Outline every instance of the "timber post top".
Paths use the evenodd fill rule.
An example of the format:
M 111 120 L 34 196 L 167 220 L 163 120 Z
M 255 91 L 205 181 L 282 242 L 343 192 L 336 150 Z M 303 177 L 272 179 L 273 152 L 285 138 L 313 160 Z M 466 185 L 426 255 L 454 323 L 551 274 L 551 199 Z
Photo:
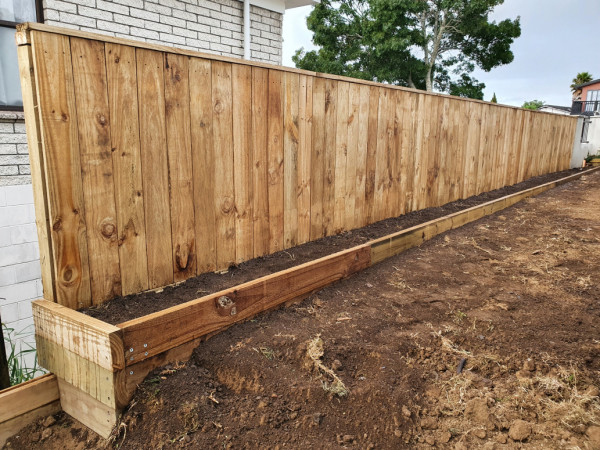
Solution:
M 120 38 L 101 34 L 82 31 L 32 22 L 27 22 L 18 25 L 15 37 L 18 46 L 31 44 L 30 31 L 38 31 L 105 42 L 115 44 L 176 54 L 193 57 L 197 57 L 215 61 L 219 61 L 267 69 L 273 69 L 285 72 L 294 73 L 321 78 L 396 90 L 437 97 L 441 97 L 504 108 L 527 111 L 531 113 L 555 115 L 549 112 L 531 110 L 509 105 L 500 104 L 434 92 L 429 92 L 417 89 L 337 75 L 317 72 L 260 62 L 184 49 L 163 45 L 154 44 L 136 40 Z M 565 116 L 565 118 L 571 117 L 577 121 L 578 116 Z

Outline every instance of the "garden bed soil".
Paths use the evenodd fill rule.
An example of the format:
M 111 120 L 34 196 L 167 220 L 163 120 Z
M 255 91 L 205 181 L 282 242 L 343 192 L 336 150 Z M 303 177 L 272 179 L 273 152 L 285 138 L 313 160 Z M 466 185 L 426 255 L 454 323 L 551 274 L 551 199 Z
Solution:
M 447 204 L 439 207 L 429 208 L 378 222 L 365 227 L 303 244 L 290 249 L 248 261 L 231 268 L 224 273 L 212 272 L 189 279 L 182 283 L 152 291 L 116 298 L 101 305 L 81 310 L 81 312 L 114 325 L 165 309 L 276 272 L 341 251 L 416 225 L 530 188 L 568 176 L 580 170 L 574 169 L 535 177 L 520 183 Z
M 596 172 L 527 200 L 512 207 L 440 235 L 427 242 L 328 287 L 293 307 L 272 311 L 232 327 L 201 344 L 188 362 L 165 366 L 152 372 L 138 389 L 111 441 L 105 441 L 63 413 L 56 416 L 56 423 L 37 422 L 9 440 L 8 449 L 153 448 L 311 448 L 395 449 L 400 448 L 600 448 L 600 298 L 597 274 L 600 266 L 600 173 Z

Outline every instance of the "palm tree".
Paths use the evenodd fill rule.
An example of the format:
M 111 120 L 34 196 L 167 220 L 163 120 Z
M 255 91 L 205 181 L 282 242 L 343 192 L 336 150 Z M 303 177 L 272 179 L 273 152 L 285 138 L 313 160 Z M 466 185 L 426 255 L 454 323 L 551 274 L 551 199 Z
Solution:
M 582 73 L 578 73 L 576 77 L 572 80 L 571 89 L 572 92 L 574 92 L 578 89 L 576 87 L 582 84 L 587 83 L 593 80 L 593 76 L 588 72 L 580 72 Z

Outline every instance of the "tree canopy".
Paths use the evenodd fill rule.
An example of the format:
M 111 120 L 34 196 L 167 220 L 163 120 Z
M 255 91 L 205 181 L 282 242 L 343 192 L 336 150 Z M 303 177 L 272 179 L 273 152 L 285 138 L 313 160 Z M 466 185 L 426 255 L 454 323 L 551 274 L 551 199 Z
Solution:
M 536 110 L 544 106 L 545 102 L 540 100 L 534 100 L 530 101 L 526 101 L 521 107 L 525 109 Z
M 572 81 L 572 83 L 570 87 L 573 93 L 577 90 L 577 86 L 581 85 L 582 84 L 587 83 L 593 80 L 593 76 L 588 72 L 581 72 L 576 75 L 576 76 Z
M 509 64 L 514 57 L 510 48 L 515 38 L 521 35 L 519 17 L 514 20 L 507 19 L 500 22 L 490 21 L 489 14 L 505 0 L 322 0 L 313 10 L 307 20 L 308 28 L 314 32 L 313 41 L 320 49 L 313 51 L 298 50 L 292 59 L 298 68 L 342 75 L 423 89 L 430 91 L 435 87 L 439 91 L 461 96 L 482 99 L 484 85 L 470 75 L 477 66 L 486 71 L 503 64 Z

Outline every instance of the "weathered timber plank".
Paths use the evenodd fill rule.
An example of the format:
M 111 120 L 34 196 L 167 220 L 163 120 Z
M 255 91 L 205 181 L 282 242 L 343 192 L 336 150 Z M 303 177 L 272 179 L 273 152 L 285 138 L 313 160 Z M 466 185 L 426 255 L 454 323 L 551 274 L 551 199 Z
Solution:
M 269 251 L 269 208 L 268 185 L 267 119 L 265 120 L 268 110 L 268 70 L 260 68 L 252 68 L 252 152 L 253 206 L 252 210 L 253 216 L 253 241 L 254 257 L 265 256 Z
M 105 369 L 112 370 L 124 367 L 124 354 L 120 328 L 111 325 L 55 303 L 44 300 L 37 300 L 32 303 L 33 318 L 35 324 L 36 334 L 48 340 L 56 343 L 75 354 L 89 360 Z
M 417 112 L 417 124 L 415 132 L 415 168 L 414 173 L 413 210 L 423 209 L 426 202 L 426 189 L 428 154 L 428 142 L 430 130 L 431 118 L 431 97 L 422 95 L 418 95 Z
M 366 86 L 361 86 L 359 92 L 359 105 L 356 119 L 358 122 L 358 139 L 356 153 L 356 173 L 355 186 L 354 211 L 354 220 L 351 228 L 358 228 L 366 225 L 367 220 L 366 215 L 366 204 L 365 200 L 367 159 L 368 147 L 369 105 L 370 89 Z
M 284 234 L 284 158 L 283 141 L 284 137 L 283 122 L 283 106 L 284 96 L 281 71 L 269 70 L 268 75 L 268 112 L 267 116 L 268 138 L 268 195 L 270 240 L 269 251 L 272 253 L 283 249 Z
M 325 80 L 317 78 L 314 81 L 312 96 L 313 95 L 312 103 L 313 107 L 312 116 L 311 170 L 310 183 L 310 239 L 314 240 L 323 236 L 323 200 L 324 172 L 325 136 Z
M 50 238 L 52 230 L 50 226 L 48 206 L 46 201 L 47 197 L 47 192 L 45 168 L 45 159 L 43 151 L 37 92 L 36 79 L 36 74 L 34 70 L 33 58 L 31 45 L 22 45 L 17 48 L 20 74 L 25 122 L 29 153 L 29 158 L 32 177 L 36 225 L 40 255 L 42 286 L 44 294 L 48 300 L 55 301 L 55 297 L 53 252 Z
M 139 108 L 140 139 L 146 232 L 149 287 L 154 288 L 173 283 L 173 272 L 169 186 L 168 162 L 166 136 L 163 53 L 138 48 L 136 52 L 137 70 L 137 81 Z
M 234 157 L 232 131 L 232 64 L 220 62 L 212 62 L 212 93 L 213 115 L 213 139 L 215 166 L 215 198 L 216 232 L 217 239 L 216 243 L 217 269 L 226 269 L 236 262 L 235 254 L 236 248 L 234 167 L 233 169 Z
M 131 47 L 107 43 L 105 47 L 106 70 L 111 123 L 115 124 L 111 129 L 111 146 L 112 154 L 115 202 L 117 213 L 117 224 L 122 294 L 127 295 L 145 290 L 149 287 L 143 193 L 138 108 L 137 80 L 135 50 Z
M 111 369 L 104 368 L 68 350 L 60 344 L 48 340 L 40 335 L 36 335 L 36 347 L 38 354 L 39 364 L 60 378 L 104 404 L 113 408 L 126 406 L 129 399 L 118 399 L 115 393 L 115 381 L 116 373 Z
M 369 90 L 368 134 L 367 141 L 367 153 L 365 173 L 365 218 L 364 225 L 372 223 L 376 220 L 377 214 L 375 210 L 375 202 L 374 202 L 376 186 L 376 159 L 378 128 L 378 118 L 380 90 L 372 86 Z
M 100 402 L 62 379 L 58 378 L 58 382 L 60 394 L 60 401 L 62 409 L 68 414 L 106 439 L 109 437 L 114 427 L 117 423 L 119 411 Z
M 233 149 L 234 159 L 233 163 L 234 171 L 235 207 L 236 247 L 236 264 L 254 258 L 253 207 L 253 180 L 252 143 L 252 72 L 250 67 L 238 65 L 232 65 L 233 120 Z
M 92 304 L 99 304 L 122 294 L 119 258 L 113 168 L 111 145 L 111 121 L 108 100 L 104 43 L 76 38 L 71 38 L 71 47 L 75 98 L 76 102 L 84 202 L 88 251 L 93 257 L 89 258 Z
M 45 158 L 45 172 L 47 188 L 47 202 L 51 232 L 55 283 L 55 301 L 74 309 L 91 305 L 91 296 L 88 253 L 84 212 L 84 205 L 74 88 L 69 37 L 46 33 L 39 33 L 32 37 L 32 49 L 34 57 L 34 69 L 36 76 L 39 113 L 43 150 Z
M 329 284 L 367 267 L 370 261 L 370 248 L 365 245 L 341 252 L 274 274 L 223 291 L 134 320 L 119 325 L 123 330 L 124 341 L 127 348 L 133 348 L 133 352 L 127 353 L 128 358 L 133 357 L 135 362 L 145 359 L 236 322 L 242 321 L 260 312 L 296 298 L 304 296 Z
M 402 153 L 403 143 L 404 109 L 403 104 L 406 97 L 402 92 L 395 92 L 394 124 L 394 136 L 392 174 L 392 197 L 390 203 L 391 216 L 397 216 L 404 213 L 404 200 L 406 195 L 402 185 L 403 152 Z
M 170 200 L 173 276 L 175 282 L 181 281 L 196 275 L 196 258 L 193 162 L 191 140 L 189 70 L 189 59 L 185 56 L 164 54 L 165 109 L 168 169 L 169 173 L 169 188 Z
M 284 157 L 283 168 L 284 178 L 283 182 L 284 190 L 284 248 L 290 248 L 297 245 L 298 229 L 298 207 L 297 203 L 298 167 L 298 156 L 300 136 L 299 133 L 299 119 L 298 115 L 299 103 L 299 75 L 289 73 L 284 75 L 283 79 L 284 93 L 284 134 L 283 147 Z
M 333 221 L 333 233 L 336 234 L 344 230 L 345 220 L 346 184 L 347 151 L 348 143 L 348 128 L 349 106 L 349 83 L 338 83 L 337 90 L 337 115 L 335 123 L 335 137 L 336 141 L 335 152 L 334 202 Z
M 3 423 L 24 414 L 28 413 L 51 403 L 56 402 L 59 398 L 58 385 L 55 375 L 48 374 L 0 391 L 0 428 L 3 428 Z
M 376 144 L 374 192 L 373 201 L 374 204 L 372 221 L 377 221 L 385 219 L 385 211 L 386 207 L 385 200 L 385 191 L 387 186 L 389 165 L 388 164 L 387 146 L 388 126 L 390 112 L 388 107 L 390 93 L 387 91 L 381 91 L 379 97 L 377 132 Z
M 298 126 L 299 138 L 298 155 L 297 198 L 298 222 L 298 235 L 297 244 L 301 244 L 310 241 L 311 215 L 311 155 L 312 133 L 313 95 L 313 77 L 308 77 L 300 74 L 299 93 Z
M 190 122 L 195 125 L 191 127 L 194 187 L 195 233 L 197 260 L 197 274 L 216 270 L 216 225 L 215 202 L 215 164 L 213 140 L 212 72 L 210 60 L 191 58 L 189 62 L 190 94 Z
M 345 187 L 345 196 L 343 227 L 344 230 L 350 230 L 356 227 L 355 223 L 356 219 L 357 174 L 360 115 L 360 85 L 351 83 L 349 87 L 348 101 L 347 136 L 346 168 Z
M 336 129 L 338 94 L 338 84 L 330 80 L 326 80 L 325 85 L 325 139 L 324 137 L 325 145 L 323 156 L 323 198 L 322 200 L 323 212 L 322 218 L 323 228 L 322 236 L 329 236 L 334 234 L 334 218 L 336 198 L 335 184 L 336 178 Z

